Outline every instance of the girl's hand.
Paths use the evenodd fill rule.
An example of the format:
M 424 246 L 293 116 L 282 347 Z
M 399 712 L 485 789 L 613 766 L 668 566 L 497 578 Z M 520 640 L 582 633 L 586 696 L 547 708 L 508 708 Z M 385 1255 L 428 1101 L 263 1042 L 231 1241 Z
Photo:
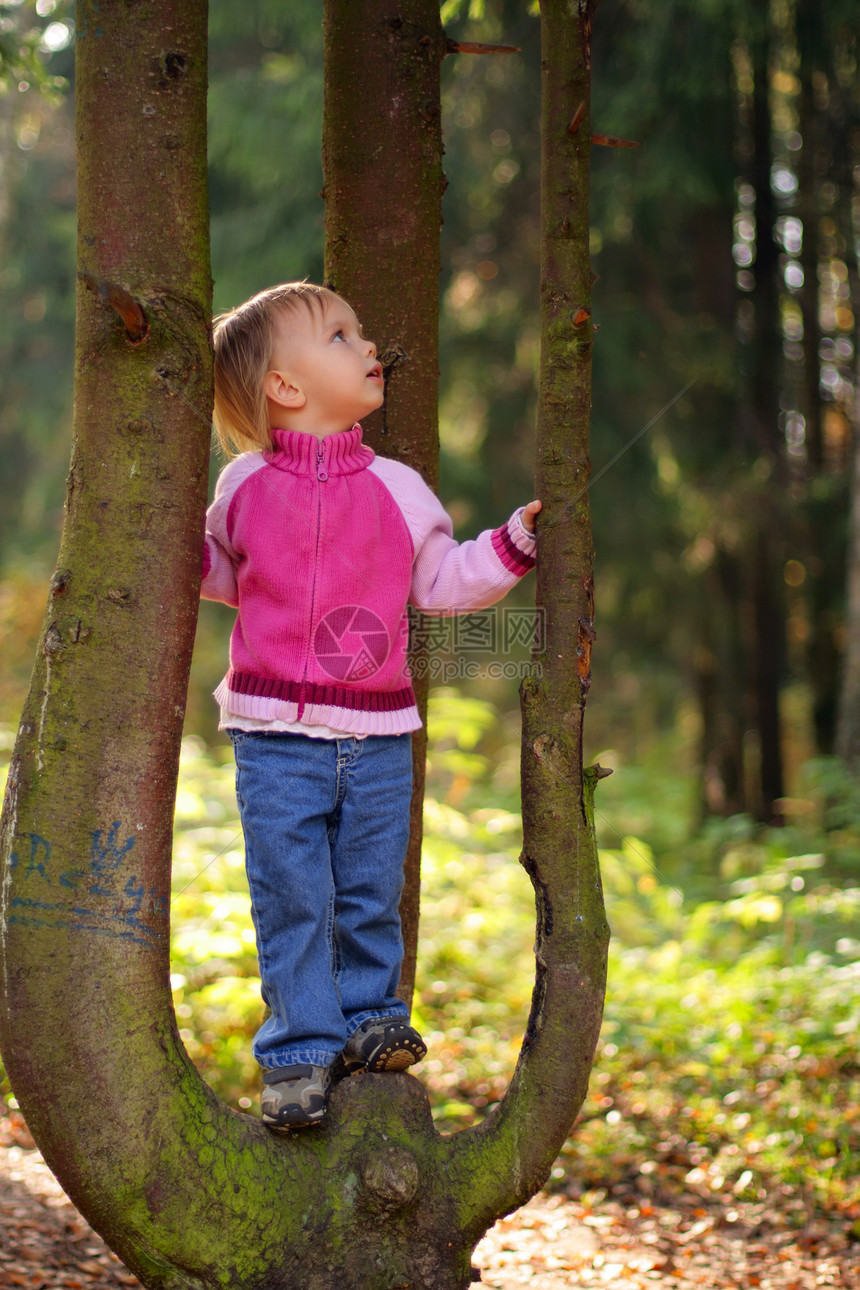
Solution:
M 525 506 L 521 514 L 521 521 L 524 527 L 530 534 L 534 534 L 535 530 L 535 517 L 542 508 L 542 504 L 540 500 L 534 500 Z

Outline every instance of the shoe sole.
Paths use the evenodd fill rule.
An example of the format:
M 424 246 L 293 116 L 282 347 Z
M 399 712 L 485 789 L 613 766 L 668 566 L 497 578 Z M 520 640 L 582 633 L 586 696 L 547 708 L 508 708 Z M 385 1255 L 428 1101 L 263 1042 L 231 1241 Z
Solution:
M 324 1122 L 324 1117 L 314 1121 L 305 1121 L 300 1123 L 286 1124 L 278 1124 L 265 1121 L 263 1122 L 266 1128 L 271 1132 L 284 1135 L 319 1125 Z
M 384 1048 L 373 1056 L 366 1066 L 366 1070 L 371 1073 L 396 1072 L 401 1071 L 418 1062 L 426 1055 L 426 1046 L 404 1041 L 400 1041 L 389 1047 Z
M 312 1126 L 320 1123 L 326 1118 L 327 1108 L 324 1108 L 322 1112 L 311 1116 L 298 1112 L 293 1120 L 286 1115 L 276 1120 L 271 1118 L 261 1117 L 263 1123 L 268 1129 L 278 1132 L 286 1132 Z

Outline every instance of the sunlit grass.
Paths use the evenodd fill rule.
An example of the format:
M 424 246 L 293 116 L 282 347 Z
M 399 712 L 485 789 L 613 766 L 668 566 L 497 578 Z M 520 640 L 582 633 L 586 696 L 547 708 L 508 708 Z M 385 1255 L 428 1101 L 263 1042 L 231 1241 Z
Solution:
M 685 1188 L 704 1197 L 725 1191 L 743 1199 L 771 1197 L 785 1207 L 830 1206 L 857 1218 L 860 1195 L 854 1163 L 860 1150 L 860 885 L 860 805 L 854 784 L 821 762 L 806 772 L 807 796 L 794 802 L 788 828 L 762 831 L 746 820 L 716 823 L 685 845 L 681 811 L 690 785 L 665 793 L 636 775 L 629 806 L 624 803 L 625 770 L 620 766 L 601 809 L 601 861 L 613 938 L 603 1034 L 581 1122 L 558 1161 L 551 1182 L 574 1192 L 634 1186 L 649 1195 Z M 414 1017 L 428 1041 L 429 1055 L 416 1071 L 429 1090 L 438 1127 L 447 1131 L 473 1123 L 503 1095 L 519 1052 L 533 985 L 534 904 L 530 882 L 519 864 L 516 723 L 499 719 L 488 706 L 444 691 L 432 701 L 419 963 Z M 185 741 L 177 803 L 172 908 L 172 987 L 181 1036 L 203 1075 L 227 1102 L 253 1110 L 258 1079 L 249 1044 L 262 1012 L 230 753 Z M 696 873 L 680 881 L 682 855 Z M 635 818 L 638 834 L 624 828 Z

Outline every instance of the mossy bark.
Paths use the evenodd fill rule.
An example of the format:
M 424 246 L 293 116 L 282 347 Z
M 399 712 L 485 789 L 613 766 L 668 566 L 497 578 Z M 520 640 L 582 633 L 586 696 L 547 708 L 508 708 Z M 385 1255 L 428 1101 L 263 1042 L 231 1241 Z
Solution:
M 150 1290 L 463 1290 L 471 1283 L 470 1250 L 495 1218 L 529 1198 L 542 1184 L 583 1100 L 600 1016 L 606 936 L 591 820 L 591 780 L 581 770 L 581 730 L 591 633 L 586 441 L 590 327 L 579 318 L 587 293 L 587 124 L 578 139 L 566 127 L 587 87 L 585 34 L 563 0 L 544 3 L 546 54 L 544 323 L 546 336 L 539 430 L 538 490 L 547 505 L 540 538 L 539 596 L 548 616 L 542 679 L 525 695 L 524 860 L 535 883 L 539 919 L 535 1002 L 517 1071 L 500 1109 L 478 1128 L 443 1139 L 434 1131 L 425 1090 L 409 1075 L 355 1076 L 334 1088 L 328 1121 L 313 1130 L 275 1138 L 253 1117 L 227 1109 L 201 1081 L 180 1043 L 170 1002 L 168 957 L 170 836 L 184 698 L 199 585 L 210 401 L 209 300 L 204 159 L 205 5 L 197 0 L 94 0 L 79 7 L 80 262 L 81 266 L 75 437 L 65 530 L 30 692 L 13 756 L 3 820 L 0 902 L 0 1045 L 13 1088 L 46 1159 L 85 1216 Z
M 323 157 L 326 213 L 326 281 L 353 305 L 367 333 L 377 344 L 386 377 L 385 407 L 365 423 L 366 441 L 382 455 L 401 460 L 419 471 L 432 488 L 438 485 L 438 335 L 441 203 L 443 186 L 440 87 L 440 67 L 446 49 L 437 0 L 364 0 L 325 0 L 325 95 Z M 413 793 L 410 836 L 401 909 L 405 951 L 399 994 L 409 1003 L 413 992 L 417 949 L 426 734 L 424 727 L 413 736 Z M 425 659 L 413 656 L 413 680 L 422 716 L 426 721 L 427 688 Z
M 606 922 L 593 822 L 593 796 L 600 768 L 583 771 L 583 725 L 594 631 L 588 447 L 592 342 L 591 301 L 592 274 L 588 255 L 590 130 L 590 24 L 593 5 L 542 0 L 541 365 L 536 435 L 535 495 L 544 503 L 538 519 L 537 605 L 544 622 L 543 640 L 534 657 L 540 674 L 523 683 L 521 777 L 524 834 L 522 860 L 535 888 L 537 913 L 535 986 L 527 1031 L 513 1080 L 498 1110 L 472 1136 L 460 1135 L 456 1145 L 497 1181 L 466 1200 L 464 1212 L 478 1220 L 486 1200 L 499 1212 L 518 1206 L 542 1186 L 584 1100 L 602 1018 L 609 930 Z

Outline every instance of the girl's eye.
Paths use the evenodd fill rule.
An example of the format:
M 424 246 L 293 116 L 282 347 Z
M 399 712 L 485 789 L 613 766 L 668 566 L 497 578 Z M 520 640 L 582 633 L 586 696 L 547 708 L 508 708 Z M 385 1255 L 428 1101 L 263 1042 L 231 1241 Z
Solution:
M 332 339 L 334 341 L 338 340 L 341 341 L 345 340 L 344 334 L 342 329 L 340 329 L 334 333 Z

